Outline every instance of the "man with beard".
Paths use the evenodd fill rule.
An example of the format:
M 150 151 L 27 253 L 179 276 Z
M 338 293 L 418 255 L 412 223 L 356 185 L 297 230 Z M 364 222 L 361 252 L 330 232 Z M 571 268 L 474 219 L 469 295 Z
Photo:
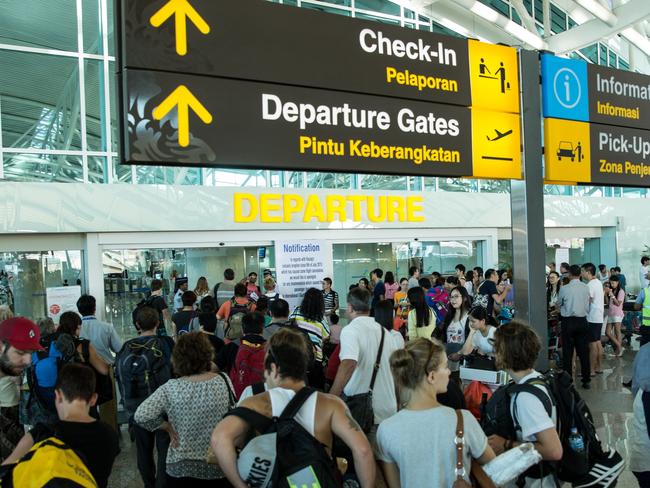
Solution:
M 38 326 L 28 319 L 21 317 L 14 317 L 0 323 L 0 380 L 7 378 L 9 379 L 20 378 L 25 368 L 29 367 L 31 363 L 32 352 L 42 350 L 40 343 L 40 332 Z M 0 391 L 0 462 L 10 455 L 18 442 L 22 438 L 24 431 L 19 421 L 18 406 L 19 393 L 18 384 L 11 381 L 2 381 Z M 7 407 L 3 405 L 12 405 Z

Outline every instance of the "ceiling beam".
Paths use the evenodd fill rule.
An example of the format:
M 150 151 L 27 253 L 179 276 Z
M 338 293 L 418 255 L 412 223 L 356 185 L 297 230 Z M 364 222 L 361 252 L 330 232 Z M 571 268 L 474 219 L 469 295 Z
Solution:
M 522 0 L 511 0 L 512 5 L 521 19 L 524 26 L 530 31 L 537 34 L 537 28 L 534 20 L 528 12 L 525 7 Z
M 650 16 L 650 1 L 646 0 L 631 0 L 627 3 L 616 7 L 613 12 L 617 19 L 615 25 L 611 26 L 601 20 L 596 18 L 588 21 L 567 31 L 551 36 L 547 41 L 549 50 L 558 54 L 562 54 L 578 50 L 587 46 L 594 44 L 603 39 L 619 33 L 625 29 Z

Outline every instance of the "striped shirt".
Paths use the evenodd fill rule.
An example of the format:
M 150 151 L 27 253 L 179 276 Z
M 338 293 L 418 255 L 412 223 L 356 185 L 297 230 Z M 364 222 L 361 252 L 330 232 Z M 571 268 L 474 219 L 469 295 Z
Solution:
M 296 323 L 299 328 L 307 333 L 315 349 L 315 361 L 322 362 L 323 358 L 323 354 L 322 350 L 323 340 L 328 338 L 330 335 L 330 329 L 328 323 L 324 318 L 320 321 L 316 321 L 310 320 L 301 315 L 300 307 L 297 307 L 291 315 L 290 318 L 295 320 Z
M 324 302 L 325 306 L 325 310 L 331 310 L 336 312 L 335 307 L 339 299 L 338 293 L 335 291 L 330 289 L 330 291 L 328 292 L 323 291 Z

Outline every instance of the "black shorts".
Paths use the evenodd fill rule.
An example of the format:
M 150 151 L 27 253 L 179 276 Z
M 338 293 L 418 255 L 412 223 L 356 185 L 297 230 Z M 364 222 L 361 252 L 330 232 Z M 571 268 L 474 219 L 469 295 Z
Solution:
M 602 334 L 602 323 L 598 323 L 588 322 L 588 339 L 590 343 L 597 342 L 601 340 Z

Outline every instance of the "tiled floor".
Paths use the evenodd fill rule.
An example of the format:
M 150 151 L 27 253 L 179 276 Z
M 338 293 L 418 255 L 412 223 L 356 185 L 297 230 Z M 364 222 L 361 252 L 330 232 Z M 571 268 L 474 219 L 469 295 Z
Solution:
M 622 386 L 622 382 L 630 378 L 632 365 L 635 353 L 631 350 L 626 350 L 624 356 L 620 358 L 609 358 L 605 360 L 604 369 L 604 374 L 594 378 L 591 390 L 579 390 L 593 413 L 601 440 L 605 444 L 614 446 L 625 459 L 627 455 L 627 438 L 628 424 L 632 414 L 632 396 L 629 390 Z M 108 488 L 139 488 L 143 486 L 137 471 L 135 459 L 135 450 L 123 427 L 122 442 L 122 451 L 116 462 Z M 638 487 L 636 480 L 630 471 L 626 469 L 618 480 L 617 488 L 634 488 Z M 634 349 L 638 349 L 638 342 L 633 342 Z

